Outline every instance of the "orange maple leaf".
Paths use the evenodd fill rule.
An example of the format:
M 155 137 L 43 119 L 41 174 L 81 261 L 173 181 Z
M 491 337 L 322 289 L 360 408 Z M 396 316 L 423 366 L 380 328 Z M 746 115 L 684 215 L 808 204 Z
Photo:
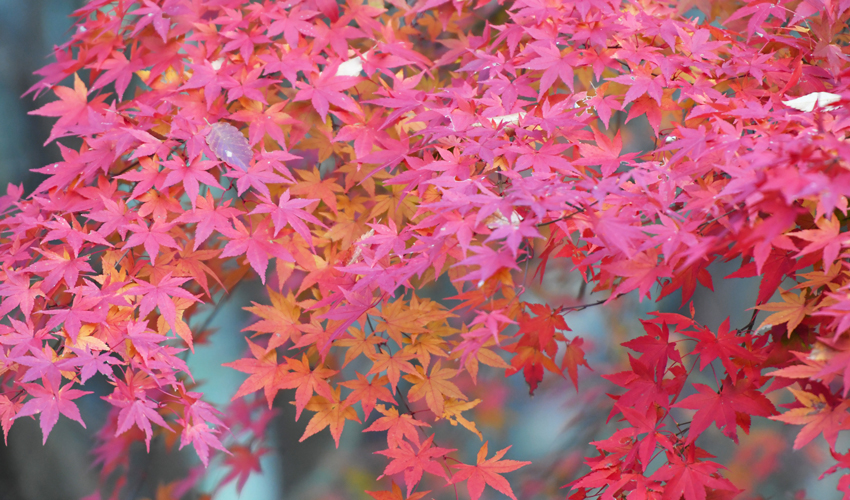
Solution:
M 302 442 L 308 437 L 320 431 L 326 427 L 330 427 L 330 431 L 335 441 L 337 449 L 339 445 L 339 439 L 346 420 L 352 420 L 360 422 L 355 410 L 349 405 L 347 401 L 340 401 L 340 389 L 338 386 L 332 393 L 332 398 L 330 399 L 320 396 L 313 396 L 307 404 L 305 409 L 317 412 L 311 419 L 299 441 Z
M 405 498 L 399 486 L 394 481 L 392 484 L 392 491 L 364 491 L 376 500 L 419 500 L 430 492 L 430 490 L 414 493 Z
M 251 375 L 240 387 L 232 399 L 233 400 L 263 388 L 270 409 L 277 392 L 281 389 L 280 382 L 287 373 L 287 364 L 277 364 L 277 350 L 268 351 L 246 338 L 251 351 L 256 359 L 244 358 L 223 365 Z
M 416 365 L 416 373 L 403 377 L 408 381 L 414 384 L 408 392 L 409 401 L 414 402 L 424 398 L 429 409 L 438 417 L 443 416 L 445 409 L 444 396 L 451 397 L 462 400 L 468 399 L 451 380 L 455 375 L 457 370 L 442 367 L 439 359 L 432 368 L 429 375 L 425 376 L 425 368 Z
M 807 301 L 805 291 L 799 295 L 790 292 L 780 291 L 780 294 L 784 302 L 771 303 L 755 306 L 756 310 L 777 311 L 763 320 L 757 331 L 759 331 L 766 327 L 778 325 L 785 323 L 789 336 L 794 330 L 806 317 L 811 315 L 816 308 L 813 304 Z
M 827 402 L 823 394 L 816 395 L 805 391 L 798 390 L 788 387 L 803 407 L 792 409 L 780 415 L 768 417 L 771 419 L 797 425 L 804 425 L 797 436 L 794 443 L 794 449 L 800 449 L 821 433 L 834 450 L 837 437 L 840 431 L 850 428 L 850 422 L 847 411 L 850 406 L 850 400 L 844 400 L 838 405 L 834 407 Z

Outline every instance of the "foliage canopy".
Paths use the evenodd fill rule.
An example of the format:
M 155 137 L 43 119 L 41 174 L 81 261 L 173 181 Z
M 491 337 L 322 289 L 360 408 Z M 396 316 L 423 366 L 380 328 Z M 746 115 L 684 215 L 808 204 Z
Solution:
M 568 377 L 579 391 L 579 366 L 586 365 L 583 339 L 569 334 L 570 313 L 587 305 L 537 303 L 524 292 L 554 267 L 569 267 L 610 302 L 632 291 L 657 299 L 679 292 L 686 307 L 698 286 L 712 287 L 708 266 L 719 260 L 741 263 L 733 278 L 760 277 L 751 324 L 709 330 L 686 314 L 656 313 L 623 346 L 633 352 L 622 371 L 602 375 L 617 387 L 609 417 L 614 434 L 596 443 L 582 476 L 570 483 L 570 498 L 698 500 L 734 497 L 739 491 L 702 447 L 700 437 L 716 427 L 732 442 L 760 416 L 799 426 L 795 449 L 823 434 L 837 462 L 828 473 L 846 473 L 850 460 L 836 449 L 836 437 L 850 426 L 850 277 L 848 273 L 847 196 L 850 192 L 848 2 L 684 0 L 676 5 L 650 0 L 549 1 L 395 0 L 95 0 L 76 12 L 76 29 L 31 92 L 52 92 L 58 98 L 34 113 L 57 118 L 48 142 L 72 137 L 80 147 L 59 144 L 64 161 L 38 169 L 46 180 L 29 196 L 13 185 L 0 200 L 0 418 L 5 436 L 19 417 L 37 415 L 46 441 L 60 414 L 84 424 L 75 402 L 98 373 L 115 386 L 95 454 L 104 478 L 127 467 L 130 446 L 162 436 L 169 445 L 193 446 L 203 465 L 221 459 L 240 488 L 258 463 L 273 402 L 279 390 L 294 389 L 297 414 L 310 413 L 304 438 L 327 429 L 336 441 L 351 420 L 386 436 L 385 490 L 368 492 L 378 500 L 425 497 L 419 483 L 465 485 L 472 500 L 489 487 L 516 500 L 514 489 L 504 476 L 529 463 L 511 459 L 507 449 L 491 452 L 473 417 L 479 402 L 469 390 L 485 371 L 523 375 L 532 394 L 546 376 Z M 257 278 L 268 287 L 269 304 L 254 303 L 245 356 L 225 365 L 248 375 L 227 408 L 215 408 L 195 388 L 186 363 L 196 344 L 215 340 L 203 318 L 240 284 Z M 466 463 L 439 438 L 440 419 L 461 425 L 484 441 L 474 463 Z M 421 288 L 447 275 L 457 293 L 448 300 L 426 299 Z M 644 121 L 651 142 L 640 148 L 625 123 Z M 193 486 L 194 476 L 171 492 L 176 498 Z M 776 403 L 785 393 L 796 400 L 781 412 Z M 850 474 L 838 486 L 850 493 Z

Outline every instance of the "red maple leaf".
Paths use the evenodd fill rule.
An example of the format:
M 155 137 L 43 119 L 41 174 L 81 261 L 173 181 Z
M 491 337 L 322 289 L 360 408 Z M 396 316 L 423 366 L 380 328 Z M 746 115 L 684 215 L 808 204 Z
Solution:
M 481 495 L 486 484 L 515 500 L 517 500 L 507 480 L 500 475 L 532 463 L 527 461 L 503 460 L 501 459 L 510 448 L 510 446 L 495 453 L 493 457 L 486 459 L 488 451 L 488 442 L 484 442 L 478 453 L 476 465 L 456 464 L 451 466 L 458 471 L 452 477 L 452 483 L 466 481 L 471 500 L 478 500 Z
M 417 451 L 406 442 L 401 442 L 399 447 L 375 452 L 391 459 L 380 478 L 389 475 L 403 473 L 405 483 L 407 487 L 407 495 L 410 496 L 413 490 L 420 481 L 424 472 L 428 472 L 434 475 L 449 479 L 441 463 L 437 462 L 435 459 L 446 455 L 451 452 L 456 451 L 455 449 L 447 449 L 433 446 L 433 434 L 419 445 Z
M 755 354 L 739 345 L 748 341 L 748 336 L 739 336 L 737 330 L 730 330 L 728 317 L 719 327 L 716 338 L 708 329 L 700 329 L 685 332 L 689 336 L 698 339 L 698 343 L 690 353 L 700 355 L 700 371 L 704 370 L 713 361 L 719 358 L 734 385 L 737 381 L 738 369 L 732 359 L 734 357 L 743 361 L 755 362 L 758 358 Z
M 720 477 L 717 471 L 722 466 L 710 461 L 696 461 L 694 457 L 694 445 L 690 445 L 689 458 L 684 460 L 675 454 L 670 454 L 670 463 L 665 465 L 653 474 L 649 479 L 667 481 L 661 500 L 680 500 L 684 495 L 684 500 L 707 500 L 707 488 L 717 489 L 734 492 L 740 491 L 727 479 Z
M 719 390 L 715 390 L 704 384 L 692 384 L 699 394 L 689 396 L 673 406 L 698 410 L 692 419 L 686 443 L 693 443 L 712 422 L 722 430 L 724 434 L 737 443 L 737 427 L 740 414 L 767 417 L 777 413 L 773 404 L 747 381 L 742 381 L 737 385 L 733 385 L 727 378 Z
M 666 323 L 660 326 L 650 321 L 642 321 L 641 323 L 647 334 L 622 344 L 623 346 L 638 352 L 641 352 L 640 361 L 647 366 L 655 369 L 655 376 L 658 380 L 662 378 L 666 370 L 668 359 L 674 361 L 675 363 L 682 364 L 682 359 L 675 342 L 669 342 L 669 329 Z

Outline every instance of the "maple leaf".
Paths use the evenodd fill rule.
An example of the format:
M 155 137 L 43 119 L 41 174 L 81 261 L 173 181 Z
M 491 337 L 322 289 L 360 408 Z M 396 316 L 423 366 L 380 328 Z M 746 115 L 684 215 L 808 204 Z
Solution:
M 248 261 L 265 285 L 266 272 L 269 258 L 273 256 L 285 261 L 294 262 L 294 258 L 283 245 L 273 242 L 274 238 L 270 230 L 268 220 L 261 221 L 252 232 L 238 219 L 233 218 L 235 230 L 228 228 L 222 233 L 230 239 L 223 249 L 220 257 L 230 257 L 245 254 Z
M 646 93 L 658 102 L 658 106 L 662 105 L 663 84 L 664 80 L 663 75 L 653 75 L 647 65 L 640 65 L 635 71 L 610 79 L 610 81 L 630 86 L 624 97 L 623 106 L 629 103 Z
M 488 246 L 473 246 L 469 249 L 477 255 L 467 257 L 456 265 L 476 265 L 480 268 L 466 275 L 465 280 L 477 281 L 480 287 L 491 277 L 502 268 L 520 270 L 510 252 L 499 251 L 495 250 Z
M 97 232 L 87 232 L 81 227 L 76 219 L 72 217 L 70 222 L 63 217 L 56 217 L 52 220 L 45 222 L 44 227 L 51 229 L 46 236 L 42 239 L 42 244 L 52 240 L 63 240 L 69 243 L 76 257 L 78 256 L 82 245 L 86 241 L 110 247 L 113 246 L 107 241 Z
M 416 367 L 407 361 L 415 357 L 413 353 L 406 353 L 402 351 L 398 351 L 393 354 L 381 352 L 375 354 L 373 358 L 373 365 L 367 375 L 380 373 L 385 371 L 392 388 L 394 395 L 402 373 L 416 373 Z
M 498 368 L 505 369 L 511 369 L 511 366 L 503 360 L 501 356 L 488 347 L 496 344 L 491 336 L 478 334 L 484 329 L 481 329 L 470 332 L 464 332 L 461 334 L 463 339 L 452 351 L 451 359 L 459 357 L 464 367 L 477 384 L 477 378 L 479 363 Z
M 306 410 L 318 412 L 311 419 L 299 441 L 303 441 L 310 436 L 320 431 L 328 426 L 338 449 L 340 436 L 344 426 L 345 420 L 353 420 L 359 423 L 360 420 L 355 411 L 347 401 L 340 401 L 340 389 L 338 386 L 332 393 L 332 397 L 329 399 L 318 395 L 312 397 L 306 406 Z
M 312 237 L 309 229 L 303 221 L 307 221 L 323 227 L 327 227 L 313 215 L 301 209 L 319 200 L 311 199 L 294 199 L 290 200 L 290 191 L 286 190 L 279 199 L 277 206 L 270 200 L 262 200 L 265 202 L 257 206 L 250 214 L 261 213 L 270 213 L 275 229 L 274 238 L 287 223 L 312 247 Z
M 286 141 L 282 125 L 295 124 L 299 122 L 288 114 L 282 111 L 287 102 L 280 102 L 272 105 L 264 110 L 259 102 L 253 101 L 244 109 L 238 110 L 229 117 L 232 120 L 245 122 L 249 124 L 249 143 L 253 146 L 263 139 L 266 134 L 275 140 L 282 148 L 286 148 Z M 299 157 L 294 155 L 289 155 L 286 159 L 295 159 Z
M 727 436 L 737 443 L 737 425 L 739 413 L 757 416 L 768 417 L 777 413 L 772 403 L 760 392 L 756 390 L 745 381 L 736 386 L 726 379 L 718 391 L 704 384 L 692 384 L 699 393 L 690 396 L 677 403 L 674 407 L 694 409 L 698 410 L 692 419 L 686 443 L 693 443 L 712 422 Z
M 23 269 L 24 272 L 47 273 L 42 285 L 45 290 L 50 290 L 62 279 L 69 288 L 76 286 L 78 276 L 80 272 L 90 273 L 94 273 L 94 269 L 89 265 L 87 257 L 70 257 L 67 251 L 60 254 L 44 250 L 37 250 L 45 258 Z
M 107 58 L 98 64 L 94 69 L 98 71 L 105 70 L 97 79 L 91 89 L 92 92 L 103 87 L 110 83 L 115 83 L 115 89 L 118 95 L 118 100 L 123 100 L 123 95 L 134 73 L 145 66 L 143 62 L 135 58 L 127 59 L 123 52 L 116 50 Z
M 612 113 L 612 109 L 622 111 L 622 107 L 613 95 L 606 95 L 609 84 L 606 82 L 596 88 L 596 93 L 592 96 L 587 98 L 585 102 L 589 108 L 594 110 L 602 122 L 604 128 L 608 129 Z M 546 101 L 543 106 L 548 106 L 550 101 Z
M 321 12 L 310 10 L 302 10 L 299 6 L 287 11 L 277 11 L 269 16 L 275 21 L 270 24 L 266 35 L 271 38 L 283 33 L 285 41 L 292 47 L 298 47 L 299 33 L 309 36 L 315 36 L 316 33 L 314 24 L 308 21 L 319 14 Z
M 388 336 L 400 346 L 404 344 L 402 337 L 403 333 L 412 334 L 422 333 L 426 331 L 421 322 L 421 317 L 402 300 L 396 300 L 383 306 L 381 312 L 382 321 L 375 326 L 375 332 L 381 332 L 386 331 Z
M 123 248 L 129 249 L 142 244 L 150 259 L 151 265 L 154 265 L 161 246 L 165 246 L 171 248 L 179 249 L 180 247 L 173 237 L 169 233 L 174 224 L 156 220 L 150 227 L 144 222 L 135 223 L 127 225 L 126 228 L 134 233 L 125 242 Z
M 732 361 L 733 356 L 743 361 L 754 362 L 758 359 L 752 352 L 744 348 L 739 344 L 747 342 L 747 336 L 739 336 L 737 331 L 731 331 L 729 325 L 729 317 L 719 327 L 716 338 L 708 329 L 699 329 L 695 331 L 688 331 L 686 335 L 696 338 L 698 342 L 691 352 L 700 356 L 700 371 L 704 370 L 713 361 L 719 358 L 733 384 L 737 382 L 738 369 Z
M 842 246 L 846 246 L 850 242 L 850 238 L 846 235 L 840 237 L 840 223 L 836 217 L 828 218 L 823 217 L 816 221 L 818 229 L 803 230 L 790 233 L 788 235 L 810 242 L 807 246 L 798 253 L 797 257 L 809 254 L 816 251 L 822 251 L 824 269 L 829 269 L 833 264 Z
M 824 379 L 825 383 L 829 382 L 830 378 L 824 376 L 822 372 L 824 368 L 824 361 L 816 354 L 826 347 L 826 345 L 816 343 L 816 347 L 809 353 L 789 351 L 796 359 L 804 364 L 796 364 L 768 373 L 773 377 L 779 377 L 795 379 Z M 842 367 L 846 367 L 846 363 L 841 363 Z
M 357 380 L 352 380 L 339 384 L 353 390 L 346 398 L 346 403 L 351 404 L 357 401 L 361 403 L 364 414 L 364 419 L 368 419 L 378 399 L 386 402 L 395 403 L 395 399 L 386 386 L 389 381 L 386 376 L 373 376 L 371 381 L 359 373 L 355 373 Z
M 221 189 L 222 187 L 213 175 L 207 171 L 217 165 L 216 162 L 208 160 L 201 160 L 199 156 L 187 164 L 182 158 L 178 157 L 173 160 L 162 161 L 162 165 L 170 170 L 163 182 L 162 187 L 165 188 L 181 182 L 185 191 L 194 209 L 196 200 L 198 198 L 200 186 L 199 182 L 207 186 Z
M 661 123 L 664 115 L 663 111 L 673 111 L 679 108 L 671 99 L 669 92 L 665 92 L 662 98 L 663 105 L 659 105 L 655 99 L 645 94 L 641 96 L 632 102 L 628 115 L 624 123 L 627 123 L 636 117 L 646 116 L 646 117 L 657 137 L 661 131 Z
M 717 472 L 720 466 L 714 462 L 706 461 L 692 461 L 693 457 L 686 461 L 674 455 L 670 458 L 670 463 L 664 466 L 653 474 L 649 479 L 666 481 L 662 500 L 678 500 L 684 496 L 684 500 L 707 500 L 706 488 L 718 489 L 735 493 L 739 491 L 729 480 L 719 476 Z
M 246 373 L 251 373 L 250 377 L 244 381 L 232 399 L 233 400 L 261 389 L 263 390 L 270 409 L 277 393 L 281 388 L 280 383 L 287 372 L 287 364 L 277 364 L 277 351 L 273 349 L 267 350 L 245 338 L 255 359 L 245 358 L 221 365 Z
M 413 490 L 420 481 L 424 472 L 428 472 L 434 475 L 449 479 L 442 465 L 434 460 L 456 450 L 432 446 L 434 437 L 432 434 L 418 446 L 417 451 L 406 442 L 401 442 L 399 447 L 375 452 L 392 459 L 378 479 L 387 475 L 391 475 L 403 472 L 405 483 L 407 487 L 407 494 L 409 498 Z
M 394 482 L 392 482 L 392 490 L 388 491 L 370 491 L 366 490 L 365 492 L 371 496 L 376 500 L 420 500 L 430 492 L 430 490 L 417 492 L 407 497 L 404 496 L 399 486 Z
M 216 98 L 220 95 L 223 85 L 227 80 L 227 73 L 219 74 L 220 67 L 217 68 L 209 61 L 205 59 L 195 64 L 190 63 L 186 65 L 192 70 L 191 76 L 187 82 L 179 88 L 182 90 L 188 90 L 202 88 L 204 89 L 204 95 L 207 105 L 208 110 Z
M 557 330 L 568 331 L 570 330 L 559 309 L 553 310 L 548 304 L 536 304 L 528 303 L 527 306 L 531 312 L 535 314 L 535 317 L 529 317 L 520 323 L 520 332 L 526 331 L 533 332 L 537 337 L 540 349 L 546 349 L 555 336 Z
M 552 85 L 557 77 L 573 91 L 574 79 L 573 68 L 578 61 L 576 52 L 569 51 L 565 54 L 552 41 L 547 42 L 540 41 L 529 46 L 529 50 L 536 52 L 537 57 L 526 64 L 525 67 L 532 69 L 543 69 L 545 70 L 540 79 L 539 100 Z
M 191 424 L 179 418 L 178 423 L 184 425 L 184 429 L 181 435 L 180 449 L 191 442 L 205 468 L 209 465 L 209 448 L 211 447 L 229 454 L 230 453 L 221 443 L 214 430 L 209 427 L 206 422 L 193 423 Z
M 73 302 L 69 308 L 60 308 L 44 311 L 52 317 L 47 323 L 46 328 L 51 329 L 59 325 L 63 325 L 70 339 L 72 344 L 76 344 L 82 327 L 82 322 L 91 323 L 99 323 L 104 321 L 107 316 L 107 311 L 103 310 L 93 310 L 100 301 L 96 298 L 89 297 L 75 296 Z
M 565 353 L 562 359 L 561 370 L 566 370 L 576 389 L 578 392 L 578 366 L 582 365 L 589 369 L 591 369 L 585 358 L 585 354 L 583 347 L 584 340 L 579 337 L 575 337 L 567 344 Z
M 74 75 L 74 88 L 56 86 L 51 89 L 61 100 L 49 103 L 29 113 L 42 116 L 59 117 L 52 129 L 50 135 L 43 145 L 47 145 L 55 139 L 65 136 L 77 125 L 87 125 L 89 121 L 90 111 L 96 116 L 106 107 L 102 102 L 109 96 L 105 94 L 95 97 L 90 103 L 87 98 L 88 90 L 76 72 Z
M 226 457 L 224 461 L 224 466 L 230 468 L 229 473 L 220 481 L 219 486 L 223 486 L 234 480 L 237 480 L 236 487 L 237 494 L 241 494 L 241 492 L 250 475 L 254 472 L 262 473 L 260 458 L 265 455 L 270 451 L 268 448 L 261 447 L 254 449 L 237 445 L 230 447 L 230 456 Z
M 281 382 L 281 387 L 287 389 L 296 388 L 295 400 L 296 410 L 296 421 L 300 416 L 301 412 L 309 403 L 314 392 L 328 399 L 334 399 L 334 393 L 326 380 L 338 372 L 318 365 L 312 370 L 306 354 L 302 354 L 302 360 L 287 359 L 287 366 L 288 372 Z
M 296 101 L 310 99 L 313 106 L 324 122 L 331 103 L 353 113 L 362 114 L 360 107 L 352 98 L 341 92 L 355 85 L 360 81 L 360 77 L 348 76 L 338 76 L 336 71 L 339 64 L 330 65 L 320 74 L 314 75 L 310 83 L 296 82 L 296 86 L 300 89 L 292 99 Z
M 120 398 L 107 397 L 107 401 L 120 408 L 115 436 L 122 434 L 127 431 L 134 425 L 138 426 L 145 434 L 145 440 L 148 451 L 153 432 L 151 422 L 155 423 L 163 427 L 170 429 L 170 428 L 156 410 L 157 404 L 146 398 L 141 399 L 137 398 L 132 400 Z
M 333 345 L 347 348 L 342 367 L 345 367 L 352 361 L 362 354 L 371 359 L 376 352 L 374 347 L 387 343 L 386 339 L 374 334 L 367 335 L 363 330 L 351 327 L 348 331 L 350 337 L 336 339 Z
M 207 240 L 214 230 L 221 232 L 233 229 L 230 223 L 231 218 L 241 214 L 241 211 L 231 206 L 229 200 L 225 201 L 218 206 L 208 190 L 204 197 L 199 197 L 194 201 L 192 211 L 188 211 L 180 215 L 174 222 L 193 222 L 198 224 L 195 229 L 193 250 L 196 250 Z
M 798 434 L 794 442 L 794 449 L 800 449 L 814 439 L 817 435 L 822 433 L 825 439 L 830 445 L 831 449 L 834 449 L 839 432 L 850 428 L 850 421 L 847 417 L 850 406 L 850 400 L 845 400 L 836 405 L 830 404 L 822 394 L 815 394 L 789 387 L 789 389 L 802 407 L 794 408 L 780 415 L 771 416 L 770 419 L 797 425 L 805 425 Z
M 199 303 L 198 297 L 181 287 L 188 279 L 175 277 L 169 272 L 155 284 L 139 280 L 136 280 L 137 285 L 129 295 L 134 295 L 142 298 L 140 302 L 140 316 L 145 317 L 157 306 L 160 312 L 174 331 L 180 334 L 180 330 L 176 327 L 177 319 L 177 312 L 175 304 L 172 298 L 180 298 Z M 191 336 L 181 335 L 188 344 L 192 346 Z
M 451 466 L 458 471 L 452 476 L 452 483 L 466 481 L 471 500 L 478 500 L 481 495 L 486 484 L 515 500 L 517 500 L 507 480 L 500 475 L 512 471 L 532 463 L 527 461 L 503 460 L 502 458 L 510 448 L 510 446 L 495 453 L 493 457 L 486 459 L 488 451 L 488 442 L 484 442 L 477 455 L 477 465 L 457 464 Z
M 5 281 L 0 286 L 0 296 L 5 297 L 0 308 L 0 316 L 5 316 L 15 308 L 20 307 L 21 312 L 28 318 L 31 314 L 35 304 L 35 298 L 46 294 L 41 290 L 42 282 L 33 283 L 31 287 L 29 273 L 7 272 Z
M 494 341 L 498 346 L 499 342 L 499 334 L 505 326 L 502 325 L 516 324 L 516 322 L 505 316 L 501 310 L 495 310 L 491 311 L 478 311 L 475 319 L 468 325 L 472 327 L 479 324 L 483 325 L 485 329 L 491 333 Z M 542 332 L 545 336 L 549 331 L 545 330 Z
M 253 307 L 245 307 L 245 310 L 253 313 L 263 319 L 243 329 L 243 331 L 254 331 L 259 334 L 266 333 L 272 334 L 266 349 L 270 351 L 290 340 L 297 342 L 300 338 L 302 326 L 300 322 L 301 308 L 296 305 L 293 294 L 286 296 L 268 290 L 272 306 L 254 303 Z
M 180 255 L 176 258 L 176 268 L 175 272 L 180 276 L 188 276 L 195 280 L 202 288 L 209 298 L 213 297 L 208 286 L 207 274 L 209 274 L 223 289 L 226 288 L 221 280 L 214 270 L 209 267 L 205 262 L 218 256 L 220 252 L 220 249 L 197 250 L 192 250 L 188 245 L 180 251 Z
M 609 375 L 603 375 L 604 378 L 620 386 L 628 389 L 626 393 L 618 397 L 618 405 L 632 407 L 638 412 L 645 413 L 653 403 L 665 409 L 670 405 L 669 396 L 662 381 L 656 379 L 654 371 L 640 360 L 629 355 L 631 370 Z
M 14 421 L 17 412 L 24 403 L 18 402 L 14 402 L 4 395 L 0 395 L 0 425 L 1 423 L 4 433 L 4 444 L 8 445 L 8 433 Z
M 636 153 L 620 154 L 623 148 L 623 144 L 620 131 L 611 139 L 595 127 L 593 129 L 595 145 L 587 143 L 580 143 L 579 148 L 582 157 L 572 162 L 577 165 L 600 165 L 602 175 L 606 177 L 613 174 L 624 162 L 628 162 L 636 156 Z
M 780 295 L 784 302 L 774 302 L 753 307 L 756 309 L 776 312 L 764 319 L 757 329 L 759 331 L 768 326 L 773 326 L 785 323 L 789 337 L 801 322 L 814 311 L 814 307 L 810 301 L 806 299 L 806 291 L 803 291 L 800 295 L 780 289 Z
M 392 406 L 388 408 L 383 405 L 379 404 L 374 408 L 384 416 L 377 419 L 367 428 L 363 432 L 368 432 L 387 431 L 387 441 L 390 447 L 400 447 L 406 438 L 418 447 L 421 441 L 417 431 L 417 427 L 431 427 L 426 423 L 415 419 L 412 415 L 405 413 L 399 414 L 398 409 Z
M 92 392 L 70 389 L 75 383 L 69 383 L 64 386 L 55 388 L 49 377 L 44 377 L 41 384 L 21 384 L 33 398 L 25 403 L 17 412 L 15 419 L 40 413 L 39 423 L 43 434 L 43 443 L 45 443 L 52 429 L 58 420 L 60 413 L 73 420 L 78 421 L 85 429 L 86 425 L 81 418 L 78 407 L 71 401 Z
M 134 10 L 132 14 L 140 16 L 137 20 L 132 35 L 136 35 L 149 25 L 153 26 L 154 30 L 159 34 L 164 43 L 167 39 L 171 21 L 163 16 L 164 12 L 162 8 L 154 3 L 150 0 L 144 0 L 144 6 Z
M 468 399 L 451 380 L 458 371 L 442 367 L 439 359 L 431 368 L 430 372 L 426 375 L 424 367 L 416 366 L 416 371 L 412 374 L 403 377 L 414 385 L 408 390 L 408 398 L 412 403 L 424 398 L 429 409 L 438 417 L 443 415 L 445 410 L 444 397 L 450 397 L 463 400 Z
M 103 223 L 96 231 L 103 236 L 107 236 L 117 230 L 122 239 L 125 239 L 128 231 L 126 226 L 138 220 L 137 212 L 130 211 L 127 206 L 123 201 L 118 202 L 104 198 L 102 198 L 104 206 L 103 210 L 93 211 L 85 215 L 86 218 Z
M 35 380 L 39 378 L 46 378 L 50 380 L 52 385 L 58 387 L 61 382 L 61 371 L 70 369 L 74 364 L 74 359 L 59 359 L 55 351 L 48 345 L 40 348 L 42 342 L 37 342 L 29 345 L 29 356 L 22 355 L 18 356 L 10 355 L 8 359 L 21 365 L 29 367 L 20 379 L 21 382 L 27 382 Z M 23 326 L 20 322 L 16 321 L 12 323 L 19 328 Z
M 336 214 L 337 212 L 337 202 L 336 193 L 344 190 L 333 177 L 328 177 L 323 179 L 318 169 L 314 168 L 308 170 L 300 170 L 296 171 L 296 175 L 302 180 L 290 188 L 292 193 L 301 196 L 305 196 L 309 199 L 319 198 Z

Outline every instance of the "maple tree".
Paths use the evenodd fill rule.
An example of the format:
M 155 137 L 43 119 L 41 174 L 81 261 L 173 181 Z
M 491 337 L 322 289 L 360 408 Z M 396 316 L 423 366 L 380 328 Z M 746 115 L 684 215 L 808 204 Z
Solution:
M 587 366 L 583 338 L 570 334 L 570 313 L 592 306 L 604 307 L 631 291 L 657 300 L 678 292 L 688 314 L 656 313 L 632 326 L 640 332 L 621 344 L 631 352 L 621 371 L 601 374 L 611 384 L 610 437 L 591 443 L 598 450 L 568 487 L 570 499 L 732 499 L 739 491 L 704 446 L 714 427 L 733 443 L 761 417 L 799 426 L 795 450 L 823 435 L 836 462 L 826 474 L 844 474 L 838 489 L 850 497 L 850 460 L 836 448 L 838 435 L 850 428 L 850 288 L 848 224 L 850 95 L 850 1 L 599 1 L 345 0 L 95 0 L 74 13 L 77 25 L 31 92 L 59 97 L 33 113 L 57 118 L 48 143 L 70 137 L 82 140 L 75 149 L 59 142 L 63 161 L 35 170 L 46 177 L 33 194 L 13 185 L 0 200 L 0 419 L 6 437 L 18 418 L 37 415 L 46 441 L 60 414 L 83 424 L 76 402 L 91 377 L 104 377 L 115 389 L 103 399 L 112 407 L 94 453 L 104 478 L 129 467 L 129 447 L 158 438 L 195 449 L 203 467 L 219 459 L 240 489 L 266 452 L 265 431 L 278 391 L 295 388 L 296 414 L 311 413 L 303 439 L 327 429 L 336 441 L 357 422 L 363 431 L 386 433 L 384 489 L 367 492 L 378 500 L 424 498 L 423 481 L 477 500 L 486 487 L 516 499 L 506 475 L 525 466 L 503 449 L 492 455 L 473 415 L 482 400 L 469 395 L 483 373 L 522 374 L 532 394 L 546 377 L 559 376 L 580 391 L 579 366 Z M 259 319 L 245 328 L 246 355 L 224 366 L 248 374 L 229 406 L 218 408 L 204 401 L 185 362 L 198 344 L 216 341 L 203 317 L 251 279 L 266 285 L 270 302 L 246 308 Z M 712 330 L 694 320 L 693 296 L 698 287 L 712 288 L 711 263 L 737 261 L 732 278 L 758 278 L 751 323 Z M 538 303 L 526 291 L 555 266 L 568 266 L 607 300 L 596 303 Z M 483 442 L 474 464 L 440 438 L 439 420 L 460 424 Z M 444 300 L 425 299 L 420 290 L 447 275 L 457 294 Z M 632 149 L 628 123 L 645 118 L 652 147 Z M 177 499 L 201 476 L 194 475 L 162 494 Z M 125 483 L 119 482 L 105 498 L 117 497 Z

